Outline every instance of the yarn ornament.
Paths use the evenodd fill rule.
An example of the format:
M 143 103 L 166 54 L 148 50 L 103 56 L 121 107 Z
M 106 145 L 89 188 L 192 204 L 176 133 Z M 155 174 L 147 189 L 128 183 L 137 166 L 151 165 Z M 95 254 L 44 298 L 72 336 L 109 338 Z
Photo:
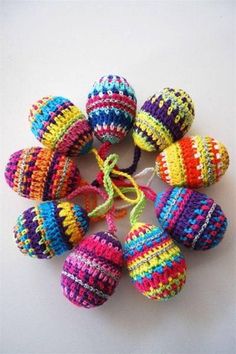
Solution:
M 99 232 L 88 236 L 82 240 L 80 244 L 68 255 L 64 263 L 61 278 L 61 284 L 64 295 L 69 301 L 78 306 L 86 308 L 91 308 L 99 306 L 105 303 L 114 292 L 116 287 L 118 284 L 122 273 L 123 259 L 123 253 L 121 243 L 113 233 L 107 232 Z
M 164 88 L 160 94 L 155 94 L 146 100 L 135 118 L 133 130 L 133 138 L 136 145 L 141 149 L 147 151 L 156 151 L 160 152 L 174 142 L 182 138 L 189 129 L 194 119 L 194 106 L 191 98 L 183 89 Z
M 70 156 L 87 153 L 92 148 L 93 138 L 92 129 L 84 114 L 72 102 L 66 98 L 57 96 L 46 96 L 34 103 L 30 109 L 29 120 L 31 125 L 31 129 L 36 138 L 44 145 L 63 154 Z
M 49 201 L 44 203 L 40 203 L 38 206 L 29 208 L 20 215 L 14 228 L 14 234 L 16 243 L 21 252 L 35 258 L 42 259 L 49 259 L 56 255 L 58 256 L 71 249 L 79 242 L 88 230 L 89 223 L 89 219 L 85 210 L 78 205 L 68 202 L 61 202 Z
M 210 137 L 192 136 L 194 137 L 185 137 L 168 147 L 157 156 L 156 161 L 156 173 L 162 180 L 172 186 L 196 188 L 204 187 L 212 185 L 220 179 L 220 177 L 224 175 L 229 165 L 229 156 L 226 147 L 215 139 Z
M 173 241 L 165 231 L 158 227 L 144 223 L 137 223 L 132 228 L 125 240 L 124 249 L 124 255 L 129 273 L 133 283 L 137 290 L 150 299 L 159 300 L 168 300 L 180 292 L 186 280 L 186 265 L 184 257 L 179 248 Z
M 52 200 L 61 199 L 65 197 L 75 189 L 80 184 L 81 180 L 80 173 L 75 164 L 70 158 L 46 148 L 35 147 L 19 150 L 11 155 L 6 167 L 5 174 L 5 179 L 9 186 L 21 196 L 35 200 Z
M 208 250 L 218 245 L 222 240 L 227 227 L 227 219 L 221 208 L 213 199 L 202 193 L 186 188 L 171 187 L 164 192 L 158 194 L 155 203 L 155 209 L 156 215 L 161 226 L 170 234 L 173 239 L 184 246 L 193 248 L 195 250 Z
M 127 135 L 131 128 L 136 114 L 136 108 L 137 102 L 134 90 L 129 84 L 125 78 L 115 75 L 102 76 L 99 81 L 94 83 L 93 87 L 89 93 L 86 108 L 89 120 L 95 135 L 101 142 L 109 142 L 112 144 L 119 143 Z

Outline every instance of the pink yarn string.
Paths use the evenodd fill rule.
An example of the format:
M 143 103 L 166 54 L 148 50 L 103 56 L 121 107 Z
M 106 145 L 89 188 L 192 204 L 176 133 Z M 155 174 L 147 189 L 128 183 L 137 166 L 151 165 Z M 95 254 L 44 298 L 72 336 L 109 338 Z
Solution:
M 77 188 L 71 193 L 67 196 L 67 199 L 71 200 L 78 196 L 80 194 L 82 194 L 90 192 L 94 192 L 98 194 L 105 200 L 107 199 L 107 194 L 102 190 L 94 186 L 88 185 L 80 187 Z M 106 216 L 105 216 L 108 227 L 108 231 L 112 233 L 116 233 L 117 229 L 117 228 L 114 222 L 114 206 L 107 212 Z

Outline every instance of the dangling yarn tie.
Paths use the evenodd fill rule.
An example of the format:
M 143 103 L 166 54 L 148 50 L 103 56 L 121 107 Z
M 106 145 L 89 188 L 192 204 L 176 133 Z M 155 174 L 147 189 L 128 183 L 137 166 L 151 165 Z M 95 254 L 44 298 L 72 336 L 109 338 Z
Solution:
M 98 194 L 106 201 L 109 199 L 108 195 L 103 191 L 102 190 L 90 185 L 86 185 L 82 187 L 79 187 L 68 196 L 68 200 L 73 199 L 78 196 L 78 195 L 83 194 L 90 192 L 94 192 Z M 113 207 L 109 210 L 105 216 L 108 227 L 108 231 L 112 233 L 116 233 L 117 229 L 114 223 L 114 207 Z M 95 210 L 104 210 L 103 208 L 99 209 L 101 207 L 99 206 L 94 209 L 94 210 L 89 213 L 88 212 L 88 217 L 96 217 L 97 215 L 97 211 Z M 105 202 L 103 205 L 104 206 Z
M 113 199 L 114 193 L 115 192 L 111 190 L 115 190 L 119 197 L 128 203 L 132 204 L 136 204 L 139 202 L 140 198 L 140 194 L 141 192 L 138 185 L 132 177 L 126 173 L 116 170 L 114 168 L 119 158 L 118 154 L 113 154 L 109 155 L 107 159 L 104 162 L 102 159 L 99 155 L 96 149 L 92 149 L 91 152 L 93 152 L 95 156 L 100 169 L 102 170 L 104 174 L 103 181 L 104 187 L 108 194 L 109 195 L 113 195 L 109 198 Z M 111 179 L 110 175 L 111 171 L 114 175 L 125 177 L 124 178 L 128 179 L 133 186 L 136 192 L 136 199 L 131 199 L 127 197 L 122 192 Z
M 141 157 L 141 149 L 136 145 L 135 145 L 133 158 L 133 162 L 132 163 L 128 168 L 120 169 L 120 171 L 127 173 L 131 175 L 136 171 L 138 163 Z

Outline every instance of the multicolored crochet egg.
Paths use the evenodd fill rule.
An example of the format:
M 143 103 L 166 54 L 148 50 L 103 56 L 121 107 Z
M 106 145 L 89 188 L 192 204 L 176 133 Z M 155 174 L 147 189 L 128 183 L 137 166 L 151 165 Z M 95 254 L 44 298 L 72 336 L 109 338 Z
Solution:
M 168 300 L 180 292 L 186 280 L 186 265 L 185 260 L 178 246 L 173 241 L 167 233 L 160 228 L 152 225 L 141 223 L 137 223 L 130 231 L 126 238 L 124 246 L 124 255 L 127 262 L 127 266 L 131 279 L 138 291 L 150 299 L 161 300 Z
M 92 147 L 93 139 L 92 129 L 84 114 L 72 102 L 66 98 L 57 96 L 56 97 L 50 96 L 42 98 L 32 105 L 30 110 L 29 119 L 31 126 L 31 130 L 36 137 L 42 144 L 63 154 L 71 156 L 87 153 Z
M 162 180 L 172 186 L 198 188 L 211 185 L 218 181 L 222 175 L 224 175 L 229 165 L 229 156 L 226 147 L 215 139 L 208 137 L 195 136 L 191 137 L 185 137 L 168 147 L 156 157 L 156 173 Z
M 73 204 L 69 202 L 58 202 L 48 201 L 50 202 L 40 203 L 37 207 L 32 207 L 22 213 L 18 218 L 14 231 L 16 243 L 21 252 L 35 258 L 44 259 L 49 259 L 56 255 L 60 255 L 76 246 L 87 231 L 89 224 L 89 219 L 85 210 L 78 205 Z
M 202 193 L 186 188 L 171 187 L 164 192 L 158 194 L 155 203 L 155 211 L 158 219 L 161 225 L 172 237 L 177 242 L 195 250 L 206 250 L 214 247 L 220 243 L 223 237 L 227 227 L 227 220 L 220 206 L 216 204 L 214 200 Z
M 186 92 L 181 89 L 164 88 L 160 94 L 155 94 L 146 100 L 135 118 L 133 130 L 133 138 L 135 143 L 140 149 L 148 151 L 156 151 L 160 152 L 174 142 L 182 138 L 189 129 L 194 119 L 194 107 L 192 99 Z
M 81 307 L 90 308 L 102 305 L 114 292 L 121 276 L 123 263 L 123 253 L 121 244 L 117 237 L 108 232 L 99 232 L 85 238 L 67 257 L 64 264 L 61 276 L 61 284 L 65 297 L 74 304 Z
M 80 173 L 72 159 L 46 148 L 34 147 L 20 150 L 11 155 L 6 167 L 5 176 L 6 181 L 10 187 L 20 195 L 24 197 L 36 200 L 51 200 L 64 198 L 79 186 L 81 180 Z
M 133 89 L 129 84 L 125 78 L 115 75 L 109 75 L 107 76 L 103 76 L 97 83 L 96 81 L 88 96 L 88 100 L 86 106 L 89 121 L 93 128 L 94 133 L 99 140 L 103 142 L 118 143 L 127 135 L 131 128 L 136 114 L 136 107 L 137 103 L 135 93 Z

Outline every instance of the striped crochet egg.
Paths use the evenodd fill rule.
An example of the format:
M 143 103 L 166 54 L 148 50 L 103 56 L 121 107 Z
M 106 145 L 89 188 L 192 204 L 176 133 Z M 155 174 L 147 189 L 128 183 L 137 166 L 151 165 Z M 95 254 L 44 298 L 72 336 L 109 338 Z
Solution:
M 227 220 L 220 206 L 216 204 L 214 200 L 202 193 L 186 188 L 171 187 L 166 191 L 158 194 L 155 203 L 155 211 L 158 219 L 161 225 L 172 237 L 176 241 L 184 246 L 193 248 L 195 250 L 206 250 L 214 247 L 220 243 L 223 237 L 227 227 Z
M 76 246 L 87 231 L 89 224 L 89 219 L 85 210 L 78 205 L 73 204 L 69 202 L 58 202 L 48 201 L 50 202 L 41 203 L 36 207 L 32 207 L 23 212 L 18 218 L 14 231 L 16 243 L 21 252 L 35 258 L 44 259 L 49 259 L 56 255 L 60 255 Z
M 194 107 L 192 99 L 184 90 L 180 89 L 164 88 L 160 94 L 155 94 L 146 100 L 135 118 L 133 130 L 133 137 L 135 144 L 143 150 L 150 151 L 156 151 L 160 152 L 174 142 L 182 138 L 189 129 L 194 119 Z
M 184 257 L 179 248 L 172 240 L 167 233 L 160 228 L 152 225 L 141 223 L 137 223 L 130 231 L 126 238 L 124 246 L 124 254 L 127 264 L 129 274 L 137 290 L 150 299 L 161 300 L 168 300 L 180 292 L 186 280 L 186 265 Z
M 123 263 L 123 253 L 121 244 L 117 237 L 108 232 L 99 232 L 85 238 L 67 257 L 64 264 L 61 276 L 61 284 L 63 293 L 68 300 L 79 307 L 90 308 L 102 305 L 113 294 L 121 276 Z
M 84 114 L 72 102 L 66 98 L 57 96 L 48 96 L 42 98 L 32 105 L 29 116 L 29 120 L 31 125 L 31 129 L 36 138 L 44 145 L 63 154 L 70 156 L 87 153 L 92 148 L 93 138 L 92 129 Z
M 126 136 L 132 127 L 136 112 L 136 105 L 137 105 L 135 93 L 133 89 L 129 84 L 125 78 L 115 75 L 107 75 L 109 76 L 104 76 L 97 82 L 93 86 L 88 96 L 86 107 L 89 120 L 93 128 L 94 133 L 99 140 L 103 142 L 118 143 Z
M 191 137 L 185 137 L 168 147 L 160 154 L 156 157 L 156 173 L 162 180 L 172 186 L 198 188 L 211 185 L 218 181 L 220 178 L 226 171 L 229 165 L 229 156 L 226 147 L 215 139 L 208 137 L 195 136 Z
M 81 178 L 79 171 L 74 163 L 70 158 L 48 149 L 36 147 L 19 150 L 11 155 L 6 167 L 5 176 L 6 181 L 10 187 L 20 195 L 27 198 L 37 200 L 52 200 L 64 198 L 75 189 L 79 186 Z

